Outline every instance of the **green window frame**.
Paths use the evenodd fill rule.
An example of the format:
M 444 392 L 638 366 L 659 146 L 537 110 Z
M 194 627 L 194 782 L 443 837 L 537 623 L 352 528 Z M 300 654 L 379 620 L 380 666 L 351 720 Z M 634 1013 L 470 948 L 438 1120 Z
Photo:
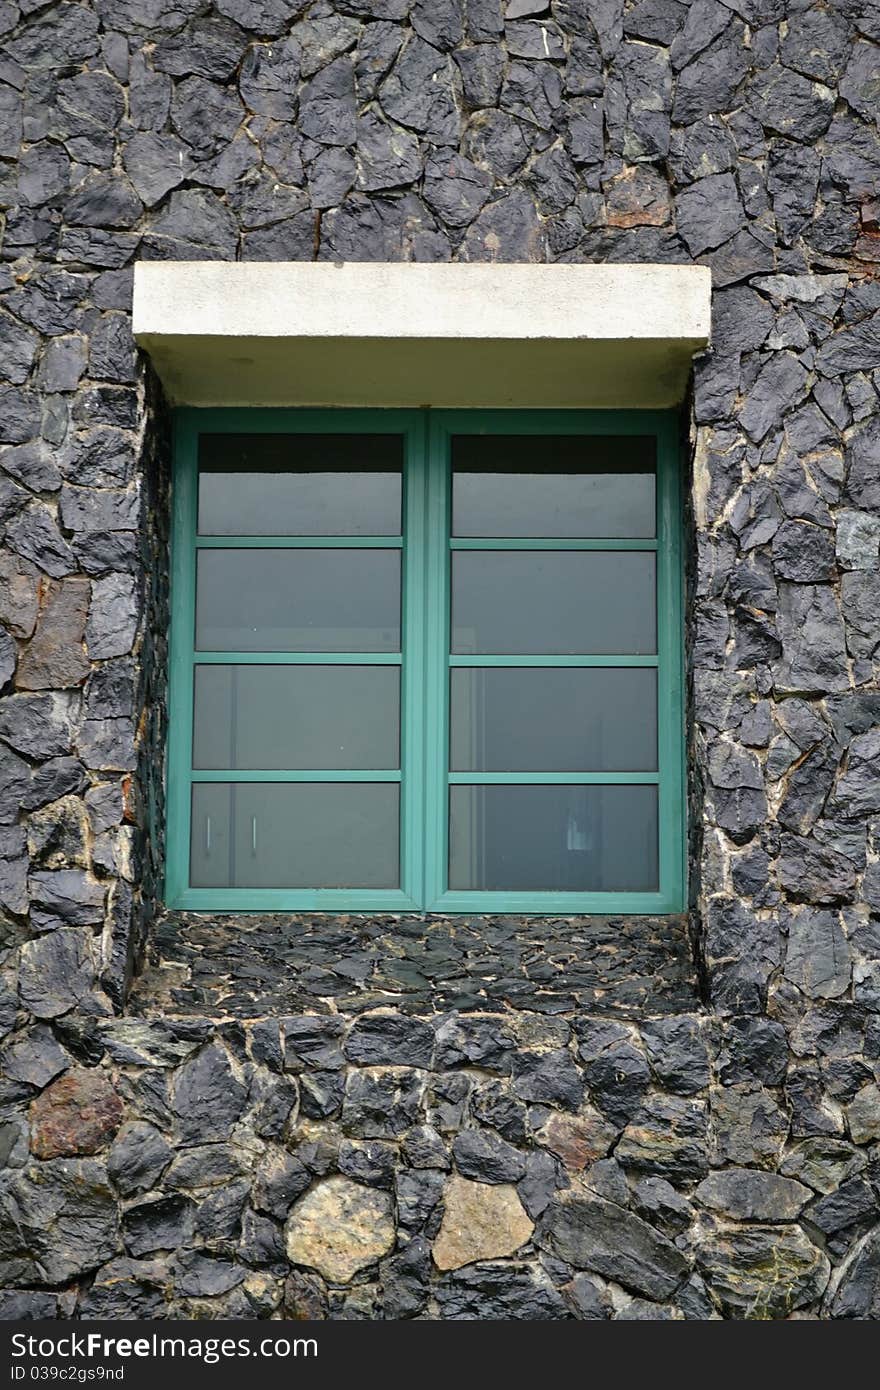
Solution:
M 683 668 L 683 531 L 677 414 L 673 411 L 440 410 L 181 408 L 174 411 L 174 463 L 172 493 L 170 672 L 166 815 L 166 905 L 172 909 L 224 911 L 517 914 L 544 915 L 673 913 L 685 908 L 686 870 Z M 658 800 L 658 891 L 452 891 L 448 886 L 449 788 L 461 785 L 656 785 Z M 204 782 L 398 783 L 400 787 L 400 885 L 399 889 L 190 887 L 191 812 L 193 787 Z M 399 665 L 401 672 L 400 769 L 391 771 L 248 771 L 198 770 L 193 767 L 194 670 L 198 664 L 219 663 L 257 665 Z M 460 667 L 653 667 L 657 672 L 657 770 L 652 772 L 449 772 L 449 673 Z M 450 574 L 452 553 L 467 550 L 639 551 L 656 553 L 657 651 L 652 655 L 450 655 Z M 212 548 L 397 548 L 403 557 L 400 653 L 200 652 L 195 649 L 196 567 L 199 551 Z M 654 539 L 458 538 L 451 536 L 451 440 L 458 434 L 654 436 L 656 441 L 656 529 Z M 401 536 L 230 537 L 197 535 L 199 435 L 224 433 L 399 434 L 403 442 L 403 527 Z

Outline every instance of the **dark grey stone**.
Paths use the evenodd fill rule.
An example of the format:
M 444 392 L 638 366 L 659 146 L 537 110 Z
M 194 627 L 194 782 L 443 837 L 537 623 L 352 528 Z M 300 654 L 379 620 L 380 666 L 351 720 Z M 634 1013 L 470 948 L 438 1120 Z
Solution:
M 708 1167 L 707 1120 L 704 1103 L 680 1098 L 648 1095 L 624 1131 L 615 1150 L 615 1158 L 627 1170 L 678 1181 L 686 1177 L 695 1179 L 703 1176 Z
M 345 1062 L 340 1045 L 341 1037 L 345 1030 L 344 1020 L 337 1015 L 306 1015 L 282 1019 L 282 1042 L 285 1070 L 299 1072 L 312 1067 L 326 1071 L 344 1068 Z
M 759 1221 L 776 1223 L 795 1220 L 811 1197 L 811 1191 L 801 1183 L 778 1175 L 745 1168 L 734 1168 L 712 1173 L 699 1184 L 694 1195 L 699 1203 L 736 1221 Z
M 117 1135 L 107 1157 L 107 1171 L 116 1188 L 123 1197 L 129 1197 L 137 1193 L 148 1191 L 156 1186 L 171 1159 L 172 1150 L 159 1131 L 153 1125 L 143 1121 L 133 1121 L 123 1126 Z
M 160 203 L 167 193 L 184 181 L 191 166 L 191 156 L 186 146 L 173 136 L 149 131 L 132 135 L 125 145 L 123 160 L 126 171 L 138 196 L 147 207 L 153 207 Z
M 144 243 L 149 259 L 233 259 L 237 248 L 238 228 L 229 210 L 213 193 L 199 189 L 187 189 L 173 192 L 163 211 L 153 221 Z
M 830 1267 L 827 1258 L 798 1227 L 753 1226 L 709 1235 L 698 1247 L 697 1259 L 710 1291 L 728 1318 L 779 1319 L 819 1298 L 827 1285 Z
M 393 1144 L 377 1140 L 356 1141 L 344 1140 L 340 1146 L 338 1158 L 339 1171 L 357 1182 L 382 1188 L 392 1188 L 397 1165 L 397 1152 Z M 435 1167 L 439 1165 L 427 1162 L 415 1166 Z M 445 1157 L 445 1146 L 440 1146 Z M 415 1130 L 410 1132 L 410 1136 L 419 1132 Z
M 216 7 L 219 12 L 243 27 L 259 34 L 273 37 L 286 31 L 291 21 L 299 16 L 306 7 L 305 0 L 216 0 Z M 352 9 L 352 0 L 347 0 L 346 8 Z
M 839 83 L 840 94 L 852 108 L 867 122 L 876 121 L 877 94 L 880 81 L 880 66 L 876 44 L 859 39 L 851 48 L 846 66 Z
M 416 1231 L 422 1229 L 431 1217 L 442 1195 L 446 1179 L 445 1170 L 424 1169 L 399 1169 L 395 1176 L 395 1191 L 398 1221 L 403 1228 Z
M 804 583 L 816 583 L 834 578 L 836 574 L 836 562 L 834 542 L 827 530 L 798 521 L 785 521 L 773 537 L 772 550 L 773 565 L 779 577 Z
M 79 929 L 62 927 L 22 946 L 19 976 L 19 991 L 22 1004 L 39 1019 L 53 1019 L 68 1012 L 88 1000 L 94 981 L 94 966 L 86 944 Z
M 833 905 L 850 900 L 855 887 L 856 871 L 852 861 L 829 846 L 823 846 L 811 838 L 785 834 L 782 839 L 781 854 L 778 866 L 779 882 L 793 901 L 823 905 Z
M 788 779 L 782 799 L 777 810 L 777 819 L 781 825 L 800 834 L 807 834 L 822 812 L 833 783 L 837 767 L 837 759 L 833 750 L 824 745 L 816 749 L 795 767 Z
M 672 1294 L 688 1268 L 686 1261 L 671 1242 L 638 1217 L 601 1198 L 576 1191 L 555 1201 L 542 1218 L 539 1238 L 558 1256 L 577 1269 L 586 1269 L 613 1279 L 625 1287 L 654 1298 L 667 1298 Z
M 834 110 L 834 93 L 816 81 L 812 81 L 780 65 L 773 65 L 754 79 L 750 85 L 749 100 L 753 111 L 766 128 L 809 145 L 828 129 Z
M 246 1096 L 245 1087 L 236 1077 L 225 1053 L 212 1044 L 183 1065 L 177 1074 L 173 1098 L 173 1105 L 177 1118 L 177 1127 L 182 1141 L 198 1142 L 208 1132 L 226 1133 L 239 1117 L 244 1107 Z
M 427 204 L 444 223 L 456 229 L 470 225 L 488 199 L 492 183 L 491 177 L 462 156 L 451 152 L 438 152 L 426 161 L 424 172 L 424 196 Z
M 138 1257 L 162 1250 L 175 1250 L 191 1236 L 195 1208 L 192 1201 L 184 1196 L 177 1195 L 157 1198 L 128 1207 L 122 1216 L 122 1233 L 128 1253 Z
M 465 135 L 465 153 L 480 167 L 487 169 L 499 178 L 509 178 L 526 160 L 530 147 L 521 124 L 504 111 L 479 111 L 469 123 Z
M 354 68 L 349 56 L 341 56 L 321 70 L 301 88 L 299 99 L 299 128 L 303 134 L 325 145 L 349 146 L 356 138 L 356 110 Z
M 242 260 L 307 260 L 313 257 L 316 233 L 316 220 L 314 212 L 306 211 L 295 216 L 279 220 L 271 225 L 248 232 L 242 238 Z
M 505 63 L 504 50 L 498 45 L 480 44 L 474 47 L 457 50 L 453 55 L 461 76 L 464 104 L 471 109 L 486 109 L 496 105 L 500 94 Z
M 729 110 L 733 106 L 735 92 L 748 70 L 748 58 L 744 44 L 744 26 L 734 19 L 708 47 L 703 47 L 692 60 L 687 62 L 678 75 L 672 114 L 676 124 L 688 124 L 716 112 Z
M 418 35 L 436 48 L 443 50 L 451 50 L 459 45 L 463 36 L 463 12 L 465 0 L 415 0 L 410 16 L 410 22 Z
M 416 35 L 409 40 L 379 90 L 380 105 L 388 117 L 423 135 L 432 143 L 439 145 L 451 145 L 458 142 L 459 118 L 454 96 L 454 69 L 450 59 Z
M 297 103 L 297 84 L 300 76 L 301 54 L 300 46 L 294 38 L 288 38 L 279 43 L 251 45 L 242 63 L 239 79 L 239 91 L 247 109 L 255 114 L 287 121 L 293 119 Z
M 308 1189 L 313 1176 L 295 1156 L 282 1152 L 270 1153 L 256 1171 L 252 1192 L 252 1202 L 256 1209 L 281 1221 L 285 1220 L 292 1203 Z
M 850 685 L 847 676 L 843 624 L 832 590 L 826 586 L 782 583 L 779 588 L 779 631 L 782 644 L 782 657 L 776 677 L 776 685 L 793 692 L 821 693 L 842 691 Z
M 486 205 L 467 231 L 462 249 L 462 259 L 470 261 L 513 261 L 542 259 L 543 243 L 543 231 L 533 200 L 522 190 L 515 189 Z
M 513 1061 L 514 1092 L 519 1098 L 527 1101 L 558 1106 L 563 1109 L 576 1110 L 582 1101 L 584 1089 L 583 1077 L 569 1052 L 562 1050 L 551 1050 L 543 1053 L 523 1051 L 516 1054 Z
M 652 1069 L 663 1087 L 679 1095 L 696 1095 L 709 1084 L 709 1058 L 697 1018 L 684 1016 L 645 1022 L 639 1030 Z
M 362 1015 L 354 1025 L 345 1044 L 345 1054 L 350 1061 L 362 1066 L 393 1065 L 430 1067 L 434 1043 L 433 1030 L 423 1021 L 390 1014 Z
M 397 25 L 386 21 L 379 21 L 366 26 L 361 32 L 356 54 L 355 71 L 359 105 L 374 98 L 379 83 L 389 70 L 401 47 L 405 36 L 405 31 Z
M 247 42 L 246 36 L 238 26 L 221 17 L 209 15 L 192 21 L 176 34 L 165 38 L 155 45 L 152 56 L 153 65 L 156 70 L 180 77 L 191 75 L 222 81 L 228 79 L 235 71 L 243 55 Z
M 354 157 L 346 150 L 332 147 L 320 153 L 308 168 L 308 189 L 312 207 L 319 209 L 332 207 L 341 203 L 354 184 L 356 176 L 356 166 Z
M 560 1187 L 566 1186 L 566 1179 L 560 1177 L 559 1167 L 553 1156 L 546 1151 L 538 1149 L 527 1152 L 525 1156 L 525 1174 L 517 1185 L 518 1194 L 529 1216 L 535 1221 L 544 1212 Z
M 366 1138 L 396 1138 L 420 1119 L 420 1108 L 424 1083 L 420 1072 L 404 1067 L 382 1067 L 350 1072 L 347 1079 L 342 1115 L 342 1130 L 353 1137 Z
M 452 1149 L 456 1167 L 464 1176 L 479 1182 L 492 1183 L 517 1182 L 526 1175 L 526 1164 L 524 1155 L 502 1139 L 488 1131 L 466 1129 L 457 1136 L 453 1143 Z
M 232 138 L 243 118 L 244 112 L 237 95 L 213 82 L 200 77 L 189 77 L 175 85 L 171 106 L 171 118 L 175 131 L 191 148 L 195 157 L 204 159 L 218 154 Z
M 842 1278 L 837 1286 L 831 1306 L 832 1318 L 872 1319 L 877 1317 L 880 1310 L 880 1231 L 869 1234 L 863 1244 L 857 1245 L 846 1262 Z
M 499 1262 L 471 1265 L 444 1278 L 437 1287 L 436 1296 L 442 1318 L 454 1320 L 547 1320 L 565 1317 L 565 1306 L 562 1297 L 539 1267 L 515 1265 Z
M 375 112 L 369 111 L 358 120 L 357 151 L 359 168 L 358 187 L 367 191 L 399 186 L 414 182 L 421 173 L 422 165 L 417 137 L 381 120 Z
M 846 769 L 838 781 L 835 793 L 835 806 L 843 815 L 855 819 L 876 813 L 880 808 L 880 791 L 878 787 L 878 773 L 880 769 L 880 729 L 873 729 L 863 734 L 857 734 L 850 743 Z
M 33 1162 L 12 1174 L 8 1182 L 0 1191 L 0 1274 L 5 1285 L 14 1287 L 40 1284 L 63 1285 L 104 1263 L 120 1250 L 117 1205 L 103 1164 L 96 1159 L 65 1159 Z
M 70 1057 L 57 1042 L 48 1028 L 43 1025 L 37 1025 L 25 1033 L 13 1034 L 5 1040 L 2 1052 L 2 1063 L 4 1074 L 8 1079 L 35 1090 L 41 1090 L 70 1066 Z
M 830 11 L 806 9 L 788 16 L 786 32 L 782 39 L 780 51 L 782 62 L 789 68 L 833 86 L 850 48 L 849 28 L 844 15 Z

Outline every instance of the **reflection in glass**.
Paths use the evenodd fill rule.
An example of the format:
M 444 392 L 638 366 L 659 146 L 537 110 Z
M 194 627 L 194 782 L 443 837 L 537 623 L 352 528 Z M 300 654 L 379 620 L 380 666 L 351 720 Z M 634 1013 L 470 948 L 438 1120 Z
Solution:
M 393 769 L 399 767 L 399 668 L 390 666 L 250 665 L 201 665 L 195 667 L 195 700 L 193 766 L 200 769 L 266 770 L 279 769 Z
M 579 551 L 457 551 L 452 553 L 452 649 L 453 653 L 608 654 L 655 654 L 656 647 L 655 555 L 651 552 Z
M 655 670 L 634 668 L 456 668 L 451 673 L 450 730 L 450 766 L 453 771 L 654 771 L 657 767 L 657 683 Z
M 397 535 L 401 529 L 401 475 L 403 444 L 401 435 L 313 434 L 203 434 L 199 442 L 199 477 L 198 528 L 201 535 Z
M 450 786 L 449 886 L 451 890 L 588 892 L 593 891 L 657 891 L 659 882 L 657 788 L 653 786 L 606 785 L 509 785 Z
M 199 550 L 197 562 L 196 643 L 197 650 L 391 652 L 400 650 L 400 554 L 398 550 L 301 549 L 229 550 Z
M 654 437 L 513 435 L 463 436 L 453 438 L 453 536 L 499 537 L 639 538 L 655 536 L 655 488 L 656 446 Z
M 194 784 L 192 794 L 191 887 L 307 888 L 394 888 L 399 884 L 399 788 L 397 784 L 287 783 Z

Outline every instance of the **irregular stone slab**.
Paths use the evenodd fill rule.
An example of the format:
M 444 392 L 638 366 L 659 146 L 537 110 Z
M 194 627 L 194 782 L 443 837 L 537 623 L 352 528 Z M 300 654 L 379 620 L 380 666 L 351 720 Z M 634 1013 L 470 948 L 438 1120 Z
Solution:
M 767 1168 L 776 1168 L 789 1128 L 788 1116 L 778 1106 L 772 1093 L 763 1087 L 738 1084 L 723 1088 L 714 1088 L 711 1098 L 711 1105 L 716 1161 Z
M 403 1067 L 372 1067 L 350 1072 L 347 1081 L 342 1116 L 343 1129 L 354 1138 L 396 1138 L 418 1121 L 424 1084 L 423 1072 Z
M 152 1125 L 143 1121 L 136 1121 L 123 1127 L 117 1136 L 107 1159 L 108 1173 L 120 1193 L 127 1197 L 142 1191 L 147 1191 L 154 1186 L 171 1159 L 172 1151 L 159 1131 Z
M 453 1143 L 453 1154 L 459 1171 L 465 1176 L 484 1183 L 497 1184 L 516 1182 L 525 1175 L 526 1165 L 523 1154 L 491 1131 L 468 1129 L 458 1135 Z
M 397 1065 L 423 1067 L 430 1067 L 434 1045 L 434 1033 L 430 1026 L 421 1020 L 390 1013 L 376 1013 L 361 1016 L 354 1025 L 345 1046 L 345 1053 L 349 1060 L 361 1066 Z
M 576 1116 L 553 1112 L 535 1136 L 541 1144 L 559 1157 L 568 1169 L 582 1170 L 589 1164 L 607 1155 L 619 1132 L 618 1128 L 605 1119 L 591 1107 L 586 1107 Z
M 565 1301 L 539 1265 L 500 1263 L 471 1266 L 448 1276 L 437 1286 L 436 1295 L 440 1318 L 444 1320 L 519 1321 L 556 1320 L 566 1317 Z
M 173 1250 L 191 1238 L 193 1226 L 194 1204 L 189 1198 L 177 1195 L 143 1202 L 127 1208 L 122 1219 L 122 1228 L 128 1253 L 138 1257 L 160 1250 Z
M 10 554 L 0 557 L 0 619 L 15 637 L 26 639 L 32 635 L 39 611 L 40 577 L 38 571 L 29 561 Z
M 703 1205 L 739 1220 L 768 1222 L 772 1223 L 794 1220 L 813 1195 L 810 1189 L 797 1181 L 752 1169 L 736 1168 L 711 1174 L 696 1188 L 696 1197 Z
M 514 1187 L 502 1184 L 490 1186 L 453 1175 L 447 1181 L 444 1193 L 444 1216 L 432 1253 L 435 1265 L 442 1271 L 453 1270 L 472 1263 L 502 1258 L 511 1255 L 530 1239 L 534 1229 Z
M 166 1303 L 163 1295 L 166 1283 L 166 1269 L 161 1260 L 134 1260 L 123 1257 L 114 1260 L 99 1270 L 91 1287 L 83 1296 L 79 1304 L 81 1316 L 90 1319 L 129 1320 L 158 1318 L 166 1315 Z
M 868 1320 L 880 1319 L 880 1229 L 869 1234 L 862 1245 L 858 1247 L 845 1268 L 832 1303 L 830 1311 L 833 1318 L 846 1318 Z
M 105 1165 L 93 1159 L 60 1159 L 33 1163 L 15 1173 L 10 1182 L 0 1191 L 0 1281 L 12 1287 L 26 1287 L 35 1284 L 62 1285 L 105 1262 L 120 1251 L 116 1198 L 108 1182 Z
M 820 1297 L 828 1283 L 831 1266 L 826 1256 L 798 1227 L 784 1228 L 765 1226 L 746 1229 L 714 1232 L 697 1247 L 697 1259 L 712 1294 L 729 1318 L 766 1320 L 783 1317 Z
M 234 1075 L 226 1054 L 217 1046 L 211 1045 L 185 1064 L 177 1074 L 173 1104 L 178 1117 L 179 1132 L 184 1141 L 197 1142 L 208 1137 L 218 1138 L 227 1134 L 241 1114 L 246 1100 L 246 1088 Z
M 683 1177 L 702 1178 L 708 1169 L 708 1145 L 705 1107 L 702 1102 L 687 1101 L 672 1097 L 650 1097 L 625 1129 L 614 1155 L 625 1167 L 649 1174 L 677 1179 Z
M 22 1002 L 38 1018 L 48 1019 L 64 1014 L 86 999 L 95 981 L 94 967 L 81 931 L 75 928 L 60 928 L 22 946 L 19 980 L 19 990 Z
M 688 1271 L 687 1262 L 673 1244 L 638 1217 L 582 1187 L 574 1187 L 556 1199 L 541 1222 L 543 1240 L 557 1256 L 575 1267 L 604 1275 L 637 1292 L 656 1299 L 668 1299 Z
M 812 998 L 830 999 L 844 994 L 849 987 L 852 967 L 850 947 L 838 915 L 831 912 L 805 909 L 790 919 L 784 976 Z
M 786 1155 L 780 1169 L 783 1175 L 797 1179 L 824 1195 L 831 1193 L 855 1172 L 864 1167 L 866 1158 L 847 1142 L 831 1138 L 820 1137 L 807 1139 L 796 1145 Z
M 123 1114 L 122 1103 L 106 1074 L 95 1070 L 79 1068 L 68 1072 L 55 1081 L 32 1102 L 29 1111 L 31 1130 L 31 1150 L 38 1158 L 49 1159 L 65 1156 L 96 1154 L 113 1137 L 121 1125 Z
M 846 1108 L 846 1112 L 851 1136 L 854 1142 L 860 1144 L 880 1140 L 880 1088 L 872 1082 L 860 1089 L 853 1100 Z
M 374 1263 L 392 1250 L 395 1242 L 395 1228 L 390 1194 L 336 1176 L 322 1181 L 296 1204 L 287 1222 L 285 1236 L 287 1256 L 292 1263 L 315 1269 L 331 1282 L 346 1283 L 360 1270 Z

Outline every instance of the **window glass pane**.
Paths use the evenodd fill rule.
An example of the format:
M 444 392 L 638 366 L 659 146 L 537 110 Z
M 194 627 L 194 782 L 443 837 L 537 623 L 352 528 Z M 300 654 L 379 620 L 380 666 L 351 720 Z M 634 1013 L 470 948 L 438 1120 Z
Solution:
M 630 538 L 655 536 L 655 441 L 653 437 L 559 436 L 548 435 L 456 436 L 452 442 L 453 476 L 453 536 Z
M 192 799 L 191 883 L 192 887 L 315 888 L 394 888 L 399 884 L 399 788 L 397 784 L 288 783 L 265 784 L 243 783 L 235 784 L 194 784 Z
M 387 666 L 284 666 L 202 665 L 195 668 L 195 704 L 193 764 L 196 768 L 247 770 L 278 769 L 393 769 L 399 767 L 399 668 Z
M 205 434 L 199 440 L 199 533 L 210 535 L 376 535 L 401 533 L 401 474 L 403 441 L 400 435 L 344 434 Z
M 455 668 L 451 673 L 450 736 L 451 769 L 455 771 L 654 771 L 657 767 L 657 683 L 654 669 L 584 668 L 495 668 Z
M 659 887 L 657 790 L 655 786 L 489 785 L 450 787 L 449 886 L 454 890 L 517 891 L 656 891 Z
M 240 550 L 200 550 L 197 561 L 196 648 L 202 650 L 270 651 L 399 651 L 400 555 L 398 550 L 305 549 L 301 550 Z
M 568 551 L 457 551 L 452 554 L 452 652 L 457 653 L 605 654 L 653 654 L 656 650 L 655 557 L 652 552 Z

